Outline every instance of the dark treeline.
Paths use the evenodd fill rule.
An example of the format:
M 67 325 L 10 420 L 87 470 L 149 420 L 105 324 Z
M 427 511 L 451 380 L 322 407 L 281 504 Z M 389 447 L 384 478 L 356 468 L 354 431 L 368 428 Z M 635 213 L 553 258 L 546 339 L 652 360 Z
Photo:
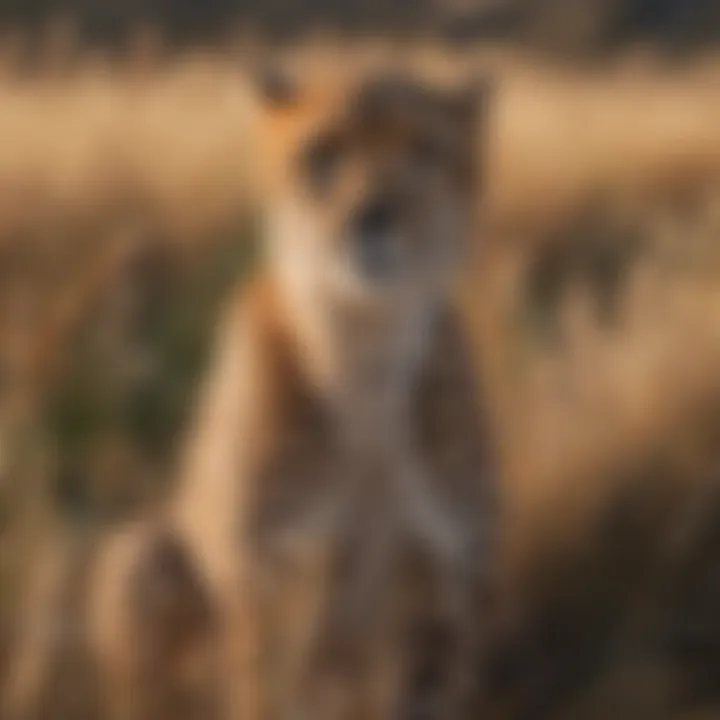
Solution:
M 650 40 L 669 50 L 693 49 L 720 41 L 720 2 L 715 0 L 181 0 L 0 0 L 0 28 L 19 30 L 28 38 L 38 39 L 51 20 L 60 17 L 72 17 L 82 42 L 103 45 L 122 45 L 137 27 L 150 25 L 159 29 L 171 45 L 180 46 L 190 43 L 212 43 L 226 39 L 229 33 L 246 25 L 270 38 L 290 39 L 319 28 L 346 33 L 374 33 L 429 34 L 459 41 L 494 38 L 518 41 L 548 49 L 593 53 L 612 49 L 637 40 Z

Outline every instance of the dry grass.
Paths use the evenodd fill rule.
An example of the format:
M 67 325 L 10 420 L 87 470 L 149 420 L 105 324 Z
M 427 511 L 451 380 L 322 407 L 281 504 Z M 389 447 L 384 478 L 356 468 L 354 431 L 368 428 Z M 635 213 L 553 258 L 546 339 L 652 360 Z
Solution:
M 718 574 L 712 562 L 699 561 L 711 541 L 720 456 L 720 171 L 720 65 L 713 61 L 675 72 L 641 64 L 594 72 L 544 68 L 518 59 L 477 52 L 448 59 L 435 48 L 422 48 L 414 54 L 433 71 L 491 67 L 500 77 L 491 134 L 486 227 L 462 298 L 478 340 L 479 358 L 498 432 L 506 502 L 506 567 L 510 595 L 504 602 L 513 650 L 510 694 L 534 717 L 544 716 L 534 703 L 579 684 L 591 686 L 586 697 L 554 717 L 691 717 L 673 709 L 674 689 L 686 682 L 664 654 L 660 662 L 648 648 L 671 624 L 679 577 Z M 19 81 L 7 76 L 0 80 L 0 318 L 0 494 L 1 570 L 21 575 L 32 541 L 58 512 L 48 490 L 85 488 L 84 508 L 105 522 L 109 505 L 133 508 L 170 469 L 192 377 L 197 373 L 222 279 L 217 267 L 243 265 L 224 254 L 244 241 L 242 219 L 253 205 L 253 117 L 242 74 L 232 58 L 196 56 L 164 68 L 114 69 L 87 63 L 75 77 Z M 122 400 L 149 393 L 162 413 L 148 417 L 145 406 L 128 411 Z M 294 56 L 294 62 L 325 63 L 336 51 L 315 49 Z M 590 630 L 621 627 L 608 652 Z M 87 408 L 89 386 L 101 401 L 103 424 Z M 570 671 L 594 662 L 604 666 L 588 679 Z M 565 640 L 543 639 L 560 617 Z M 596 310 L 607 294 L 613 307 L 607 317 Z M 720 638 L 720 627 L 710 624 L 707 637 Z M 496 716 L 518 717 L 513 705 Z M 546 300 L 563 289 L 555 305 Z

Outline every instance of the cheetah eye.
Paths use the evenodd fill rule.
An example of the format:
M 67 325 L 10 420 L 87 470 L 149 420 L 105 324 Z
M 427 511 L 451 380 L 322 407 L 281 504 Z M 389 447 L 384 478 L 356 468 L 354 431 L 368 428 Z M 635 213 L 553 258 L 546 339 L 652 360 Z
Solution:
M 315 188 L 324 189 L 334 178 L 341 160 L 343 149 L 341 139 L 335 135 L 324 135 L 313 140 L 306 150 L 303 159 L 303 168 L 307 177 Z

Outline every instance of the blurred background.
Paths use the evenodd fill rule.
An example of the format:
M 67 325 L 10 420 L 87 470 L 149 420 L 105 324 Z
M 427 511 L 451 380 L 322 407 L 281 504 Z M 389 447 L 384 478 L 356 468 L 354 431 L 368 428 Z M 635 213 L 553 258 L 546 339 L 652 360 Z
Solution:
M 283 56 L 298 64 L 350 63 L 370 54 L 401 55 L 426 68 L 494 72 L 499 81 L 488 146 L 485 224 L 458 297 L 472 333 L 499 443 L 504 508 L 501 611 L 494 628 L 489 718 L 652 718 L 720 718 L 720 4 L 713 0 L 91 0 L 0 0 L 0 679 L 11 662 L 13 638 L 38 581 L 54 604 L 68 602 L 57 578 L 79 568 L 103 535 L 169 490 L 185 421 L 225 291 L 254 270 L 258 199 L 253 192 L 253 130 L 241 68 L 256 53 Z

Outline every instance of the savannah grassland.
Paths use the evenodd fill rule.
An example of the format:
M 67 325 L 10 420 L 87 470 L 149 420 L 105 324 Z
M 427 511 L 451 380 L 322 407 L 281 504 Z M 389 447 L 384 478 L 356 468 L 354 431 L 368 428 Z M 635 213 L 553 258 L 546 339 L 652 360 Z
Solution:
M 479 51 L 453 56 L 425 46 L 412 54 L 430 72 L 488 68 L 498 76 L 496 104 L 489 122 L 484 222 L 459 297 L 476 343 L 479 370 L 498 442 L 504 511 L 501 582 L 490 718 L 711 718 L 720 678 L 720 62 L 712 58 L 674 69 L 640 56 L 600 70 L 551 67 L 526 58 Z M 85 545 L 166 489 L 222 292 L 258 262 L 252 114 L 240 57 L 191 53 L 162 66 L 140 56 L 120 67 L 89 56 L 68 73 L 55 66 L 34 77 L 15 76 L 9 52 L 0 69 L 0 657 L 29 602 L 22 590 L 34 572 L 62 568 L 77 540 Z M 350 62 L 354 52 L 313 47 L 293 51 L 295 63 Z

